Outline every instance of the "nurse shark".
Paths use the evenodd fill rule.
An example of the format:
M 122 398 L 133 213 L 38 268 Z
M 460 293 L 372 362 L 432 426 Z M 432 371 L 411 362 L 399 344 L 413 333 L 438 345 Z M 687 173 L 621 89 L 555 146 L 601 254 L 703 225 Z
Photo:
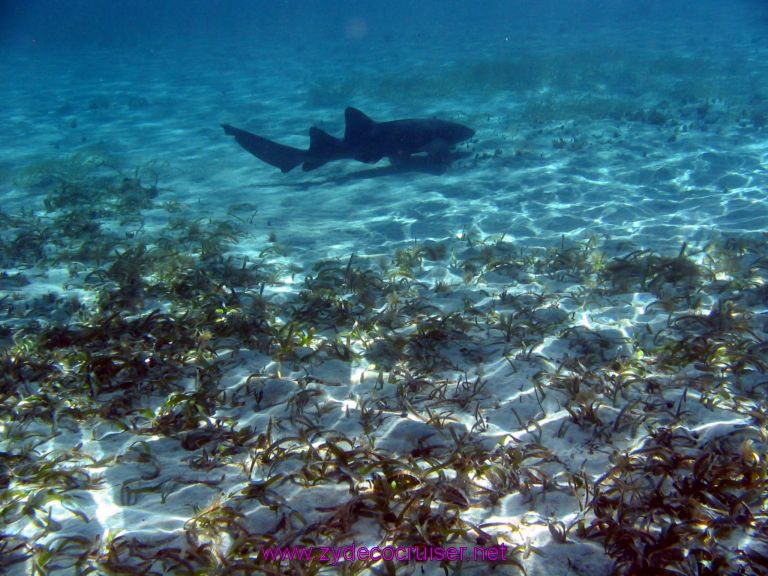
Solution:
M 316 127 L 309 129 L 310 147 L 305 150 L 284 145 L 226 124 L 222 124 L 225 134 L 233 136 L 240 146 L 264 162 L 276 167 L 286 174 L 301 163 L 303 171 L 311 171 L 333 160 L 351 159 L 366 163 L 375 163 L 387 156 L 394 165 L 404 163 L 415 154 L 425 154 L 435 165 L 446 164 L 450 161 L 450 152 L 455 145 L 467 140 L 476 133 L 473 129 L 457 123 L 435 119 L 408 119 L 380 122 L 376 122 L 357 109 L 349 107 L 345 111 L 345 130 L 343 138 L 337 138 Z

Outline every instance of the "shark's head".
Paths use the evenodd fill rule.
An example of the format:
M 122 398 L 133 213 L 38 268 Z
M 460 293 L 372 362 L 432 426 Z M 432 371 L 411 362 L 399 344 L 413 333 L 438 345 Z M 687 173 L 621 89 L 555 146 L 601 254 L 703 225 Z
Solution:
M 464 125 L 452 122 L 445 122 L 446 140 L 452 145 L 465 141 L 471 138 L 475 135 L 475 130 Z
M 459 142 L 467 140 L 471 138 L 475 135 L 476 131 L 473 129 L 466 126 L 460 125 L 459 126 L 458 134 L 459 138 Z

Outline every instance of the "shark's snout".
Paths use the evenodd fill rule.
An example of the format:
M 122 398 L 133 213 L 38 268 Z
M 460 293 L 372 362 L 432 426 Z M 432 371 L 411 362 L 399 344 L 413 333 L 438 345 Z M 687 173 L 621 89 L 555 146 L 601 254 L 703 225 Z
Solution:
M 465 141 L 471 138 L 475 135 L 475 130 L 462 124 L 452 122 L 447 124 L 451 127 L 448 130 L 449 134 L 446 139 L 456 144 Z

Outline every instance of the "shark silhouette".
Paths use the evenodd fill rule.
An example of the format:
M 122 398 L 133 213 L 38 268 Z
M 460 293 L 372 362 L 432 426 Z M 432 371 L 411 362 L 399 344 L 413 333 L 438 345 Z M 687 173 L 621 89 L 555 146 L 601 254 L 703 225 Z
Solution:
M 225 134 L 233 136 L 240 146 L 261 160 L 280 169 L 284 174 L 301 164 L 304 171 L 313 170 L 331 161 L 343 159 L 352 159 L 366 163 L 375 163 L 387 156 L 393 164 L 402 163 L 415 154 L 426 154 L 436 165 L 449 162 L 451 147 L 474 136 L 475 130 L 457 123 L 433 119 L 407 119 L 383 122 L 376 122 L 357 109 L 350 107 L 345 110 L 345 133 L 341 140 L 316 127 L 309 129 L 310 145 L 308 151 L 284 145 L 226 124 L 222 124 Z

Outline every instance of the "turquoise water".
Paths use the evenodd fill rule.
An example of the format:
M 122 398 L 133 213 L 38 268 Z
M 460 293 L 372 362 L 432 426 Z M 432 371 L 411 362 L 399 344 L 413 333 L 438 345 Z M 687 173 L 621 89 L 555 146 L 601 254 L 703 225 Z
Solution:
M 266 560 L 261 546 L 509 546 L 511 560 L 496 570 L 531 574 L 647 574 L 664 566 L 684 574 L 760 574 L 766 558 L 765 378 L 767 317 L 768 10 L 758 1 L 329 2 L 40 2 L 0 2 L 0 304 L 0 516 L 5 526 L 0 566 L 10 573 L 303 573 L 485 573 L 489 561 L 303 562 Z M 220 129 L 226 123 L 300 151 L 310 147 L 310 126 L 342 139 L 350 105 L 379 122 L 413 118 L 418 131 L 434 118 L 473 128 L 475 135 L 452 146 L 436 137 L 409 159 L 398 148 L 375 163 L 358 162 L 351 151 L 315 170 L 284 173 L 249 154 Z

